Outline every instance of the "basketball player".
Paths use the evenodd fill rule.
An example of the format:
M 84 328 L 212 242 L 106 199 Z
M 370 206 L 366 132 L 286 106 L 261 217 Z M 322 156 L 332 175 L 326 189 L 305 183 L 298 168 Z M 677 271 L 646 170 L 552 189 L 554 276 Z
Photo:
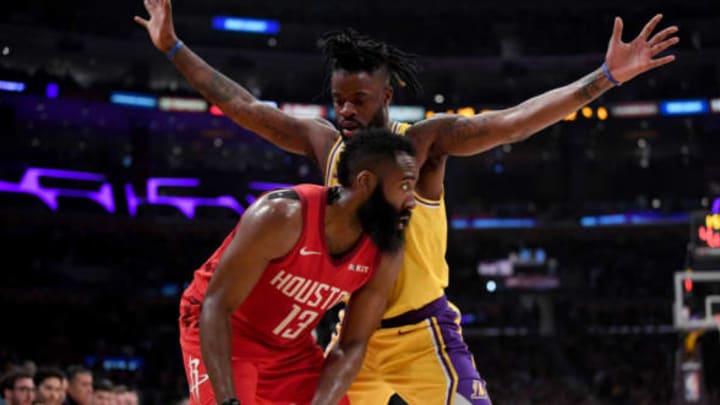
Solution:
M 360 367 L 369 338 L 378 327 L 391 288 L 402 263 L 402 235 L 415 202 L 413 194 L 416 172 L 413 147 L 410 141 L 392 135 L 387 129 L 372 129 L 350 140 L 339 163 L 339 187 L 330 188 L 313 185 L 303 185 L 267 194 L 248 209 L 237 226 L 205 264 L 195 272 L 194 280 L 182 295 L 180 320 L 182 349 L 191 395 L 191 404 L 237 404 L 236 398 L 243 404 L 338 404 Z M 312 334 L 324 312 L 351 294 L 345 328 L 336 349 L 325 359 Z
M 557 122 L 597 98 L 606 91 L 643 73 L 673 61 L 673 55 L 655 57 L 678 42 L 675 25 L 653 34 L 662 16 L 656 14 L 631 42 L 622 42 L 622 19 L 616 18 L 603 66 L 574 82 L 532 98 L 516 106 L 471 117 L 439 115 L 412 125 L 388 121 L 388 108 L 396 86 L 417 89 L 416 66 L 411 56 L 391 46 L 350 32 L 324 36 L 324 49 L 331 72 L 331 92 L 339 130 L 323 120 L 295 118 L 262 103 L 242 87 L 212 68 L 178 39 L 174 30 L 169 0 L 145 0 L 150 19 L 134 18 L 147 29 L 154 45 L 168 56 L 193 87 L 235 122 L 285 150 L 311 157 L 322 170 L 326 185 L 337 184 L 337 161 L 346 143 L 358 130 L 369 127 L 385 127 L 412 140 L 416 147 L 419 173 L 415 196 L 418 203 L 407 231 L 403 268 L 391 292 L 381 327 L 371 338 L 362 368 L 348 393 L 353 405 L 384 405 L 394 392 L 411 404 L 490 404 L 483 379 L 478 374 L 472 357 L 460 333 L 458 310 L 447 301 L 444 291 L 448 283 L 448 267 L 446 262 L 447 224 L 443 192 L 445 165 L 449 156 L 473 156 L 500 145 L 521 141 Z

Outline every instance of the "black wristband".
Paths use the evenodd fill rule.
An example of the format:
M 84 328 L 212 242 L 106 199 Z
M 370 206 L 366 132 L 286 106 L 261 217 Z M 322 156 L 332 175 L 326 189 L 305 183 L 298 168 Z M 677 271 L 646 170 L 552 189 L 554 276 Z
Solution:
M 230 398 L 232 399 L 228 399 L 221 403 L 220 405 L 241 405 L 239 401 L 240 400 L 238 400 L 234 398 Z

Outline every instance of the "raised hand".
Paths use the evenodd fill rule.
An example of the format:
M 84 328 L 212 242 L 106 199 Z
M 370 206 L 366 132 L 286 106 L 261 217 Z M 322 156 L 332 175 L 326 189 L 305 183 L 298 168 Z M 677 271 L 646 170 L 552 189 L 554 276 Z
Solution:
M 605 61 L 611 74 L 618 82 L 623 83 L 645 72 L 671 62 L 675 59 L 674 54 L 655 59 L 657 55 L 679 42 L 679 38 L 675 35 L 678 31 L 678 26 L 671 26 L 651 36 L 656 27 L 662 18 L 662 14 L 657 14 L 647 23 L 637 37 L 628 43 L 622 42 L 623 21 L 619 16 L 615 18 L 613 33 L 610 39 Z
M 172 17 L 171 0 L 144 0 L 144 6 L 150 16 L 149 21 L 138 16 L 134 16 L 134 21 L 146 29 L 154 45 L 162 52 L 167 53 L 177 43 L 178 39 L 175 33 Z

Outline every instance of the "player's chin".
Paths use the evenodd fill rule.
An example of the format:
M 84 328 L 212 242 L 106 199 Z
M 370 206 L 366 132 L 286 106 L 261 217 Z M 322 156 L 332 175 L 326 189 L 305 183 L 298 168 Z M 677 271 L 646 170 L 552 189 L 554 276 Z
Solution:
M 357 133 L 358 129 L 341 129 L 342 133 L 345 138 L 351 138 Z

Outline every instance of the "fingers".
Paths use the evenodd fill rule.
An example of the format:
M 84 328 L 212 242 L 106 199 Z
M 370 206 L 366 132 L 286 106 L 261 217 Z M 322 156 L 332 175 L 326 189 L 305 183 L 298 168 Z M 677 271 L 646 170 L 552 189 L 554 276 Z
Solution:
M 647 39 L 654 30 L 662 18 L 662 14 L 657 14 L 647 23 L 641 32 L 638 37 L 643 37 L 641 38 Z
M 149 21 L 142 18 L 138 16 L 135 16 L 134 19 L 135 22 L 147 29 L 148 27 Z
M 653 46 L 651 50 L 651 52 L 653 56 L 658 54 L 662 52 L 671 46 L 676 44 L 680 41 L 678 37 L 674 37 Z
M 677 26 L 672 26 L 667 28 L 666 28 L 652 37 L 648 42 L 649 46 L 654 46 L 665 40 L 667 37 L 673 34 L 678 32 L 678 30 L 679 30 Z
M 622 41 L 623 20 L 619 17 L 615 17 L 613 31 L 611 38 L 611 41 L 618 42 Z
M 675 56 L 674 55 L 670 55 L 657 59 L 655 59 L 650 62 L 649 67 L 647 70 L 650 70 L 661 66 L 669 63 L 675 60 Z

